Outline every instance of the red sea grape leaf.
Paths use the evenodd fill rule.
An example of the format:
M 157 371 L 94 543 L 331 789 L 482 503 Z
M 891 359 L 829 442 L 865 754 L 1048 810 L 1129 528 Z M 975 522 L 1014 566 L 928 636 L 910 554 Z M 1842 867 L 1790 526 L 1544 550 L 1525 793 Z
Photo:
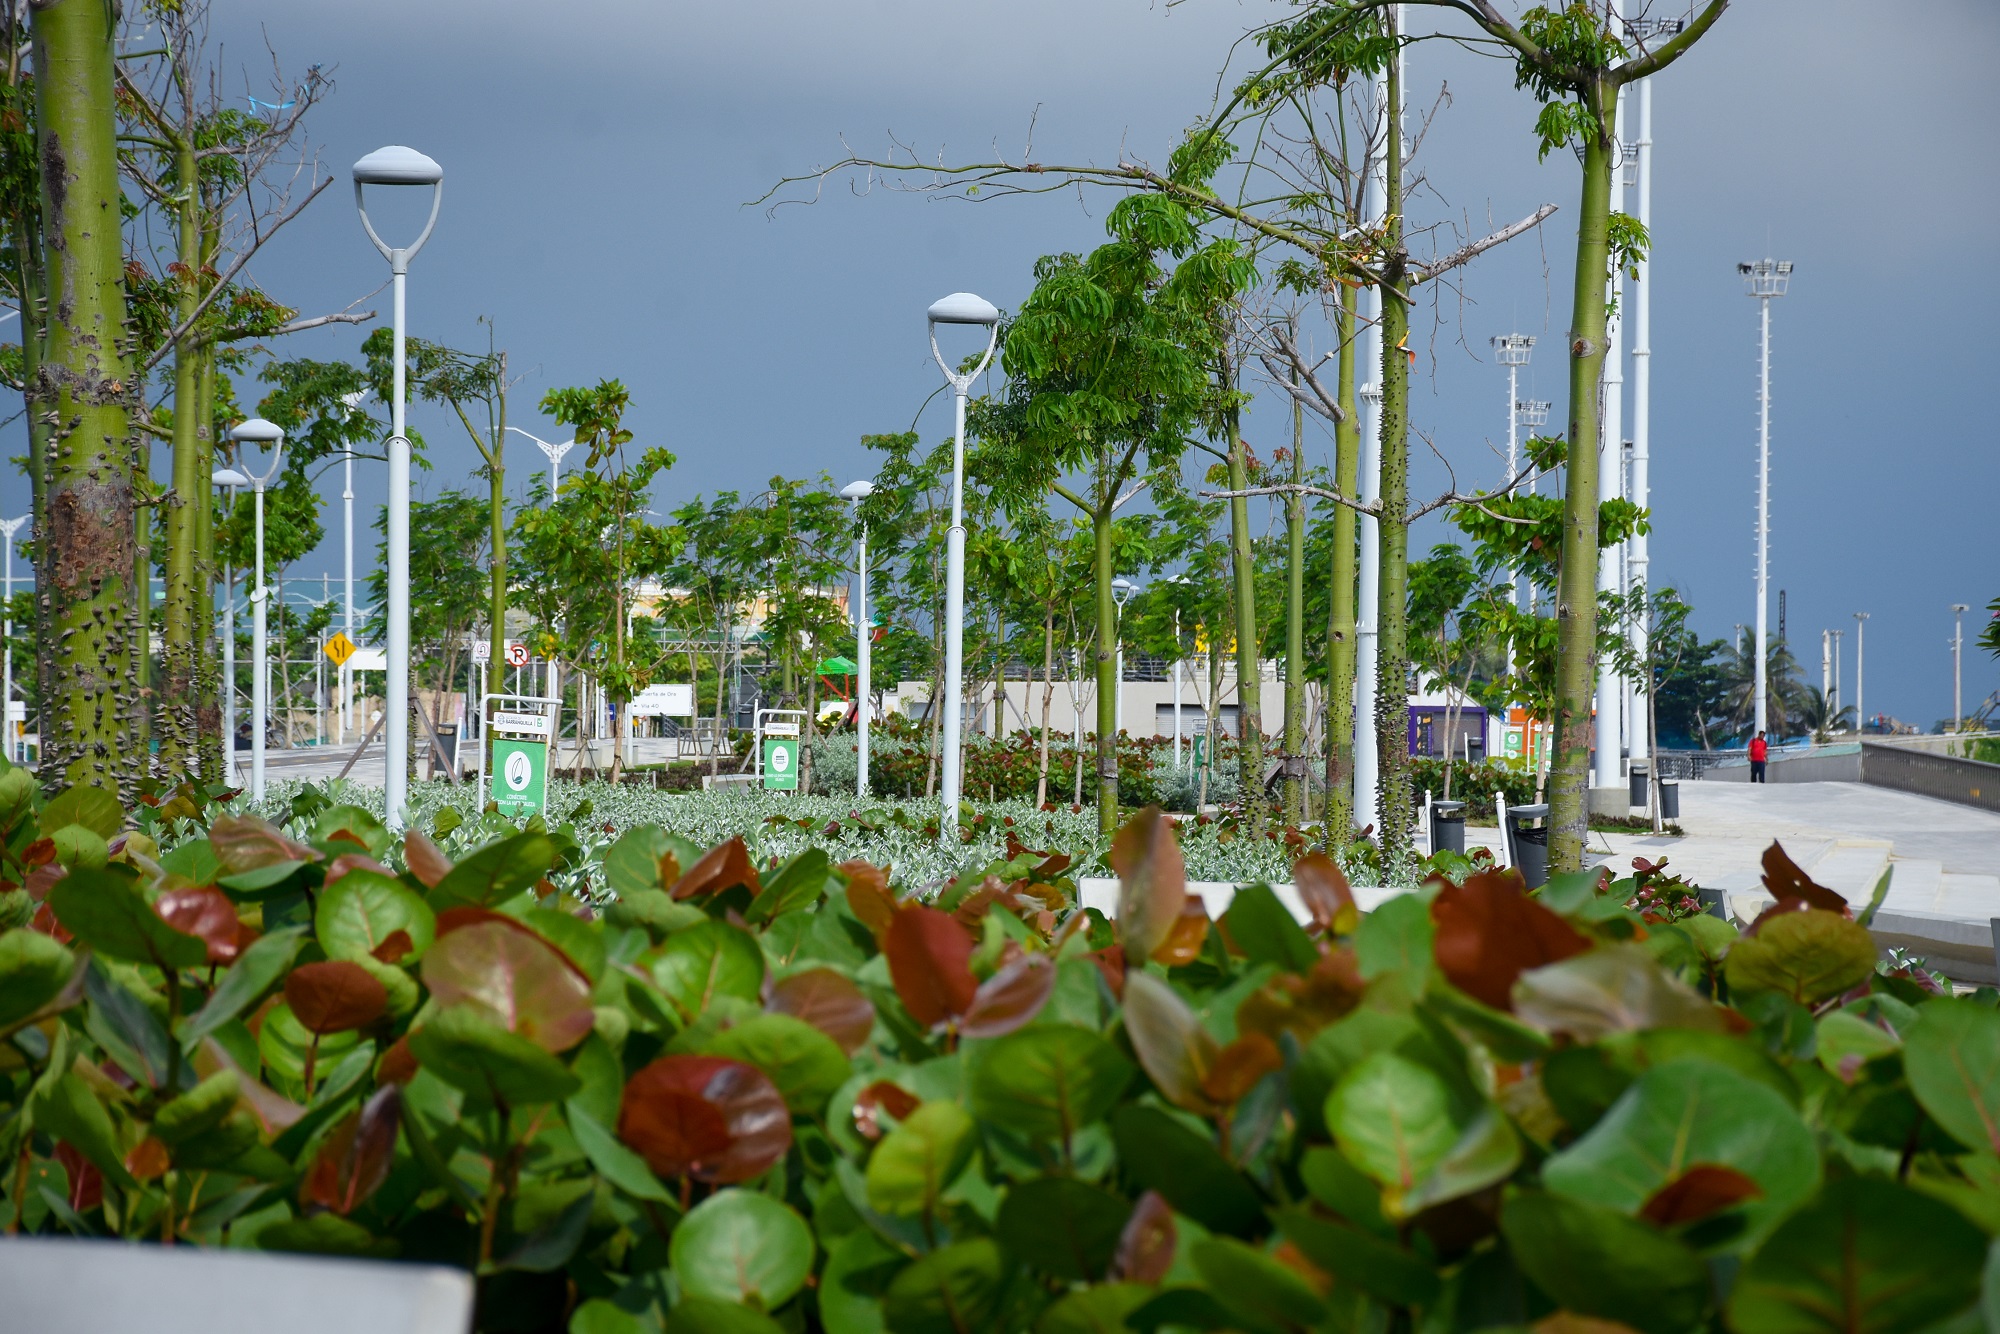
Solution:
M 228 964 L 234 960 L 246 942 L 242 938 L 242 927 L 235 906 L 226 894 L 212 887 L 197 887 L 166 891 L 154 903 L 155 910 L 166 923 L 181 932 L 202 939 L 207 949 L 207 959 L 210 964 Z
M 1048 955 L 1017 952 L 1014 958 L 1007 960 L 986 980 L 979 984 L 958 1028 L 963 1036 L 973 1038 L 994 1038 L 1013 1032 L 1033 1020 L 1053 994 L 1058 972 Z
M 316 861 L 322 858 L 314 849 L 287 837 L 275 826 L 256 816 L 221 815 L 209 826 L 209 841 L 226 874 L 239 874 L 286 861 Z
M 900 1123 L 920 1106 L 920 1099 L 889 1080 L 878 1080 L 865 1087 L 856 1097 L 853 1105 L 852 1116 L 857 1133 L 871 1141 L 879 1139 L 884 1132 L 880 1122 L 880 1113 L 885 1112 Z
M 1171 1267 L 1177 1246 L 1177 1231 L 1171 1206 L 1155 1191 L 1147 1190 L 1139 1197 L 1123 1230 L 1113 1260 L 1113 1273 L 1123 1281 L 1155 1285 L 1162 1281 Z
M 790 1115 L 778 1090 L 757 1067 L 719 1057 L 675 1055 L 659 1058 L 637 1072 L 625 1085 L 618 1120 L 617 1137 L 644 1157 L 657 1175 L 665 1179 L 687 1176 L 724 1185 L 758 1176 L 784 1156 L 792 1142 Z
M 1204 903 L 1198 895 L 1188 895 L 1179 914 L 1167 935 L 1152 952 L 1151 959 L 1169 967 L 1185 965 L 1197 958 L 1207 938 L 1210 922 Z
M 921 1025 L 932 1028 L 964 1014 L 970 1009 L 978 985 L 968 966 L 974 943 L 963 927 L 948 913 L 919 904 L 900 905 L 884 934 L 883 944 L 894 986 L 907 1011 Z
M 1763 1195 L 1763 1191 L 1754 1180 L 1733 1168 L 1716 1164 L 1694 1164 L 1654 1193 L 1641 1208 L 1639 1216 L 1661 1228 L 1694 1222 Z
M 1358 924 L 1358 912 L 1347 877 L 1332 858 L 1321 852 L 1309 852 L 1298 859 L 1293 868 L 1295 885 L 1316 926 L 1322 930 L 1348 934 Z
M 856 859 L 841 863 L 838 868 L 847 878 L 845 898 L 851 912 L 880 942 L 896 912 L 897 900 L 889 888 L 885 869 L 863 860 Z
M 1282 1068 L 1283 1058 L 1275 1042 L 1264 1034 L 1253 1032 L 1244 1034 L 1221 1050 L 1201 1082 L 1203 1092 L 1217 1104 L 1228 1106 L 1240 1101 L 1265 1075 Z
M 421 831 L 411 827 L 405 834 L 405 862 L 410 871 L 427 889 L 434 888 L 453 868 L 453 862 Z
M 326 961 L 300 965 L 287 976 L 284 988 L 285 999 L 299 1023 L 309 1031 L 321 1036 L 366 1027 L 386 1012 L 388 997 L 384 985 L 355 962 Z
M 1511 1011 L 1513 982 L 1524 972 L 1589 950 L 1592 942 L 1557 914 L 1527 896 L 1518 872 L 1496 870 L 1470 875 L 1463 885 L 1444 884 L 1431 904 L 1431 916 L 1436 927 L 1433 952 L 1440 969 L 1454 986 L 1494 1009 Z
M 475 1004 L 500 1026 L 552 1053 L 567 1051 L 591 1032 L 595 1018 L 586 981 L 558 951 L 526 928 L 501 921 L 482 921 L 439 936 L 420 964 L 422 979 L 439 1005 Z
M 1128 967 L 1146 959 L 1168 937 L 1181 913 L 1186 897 L 1185 865 L 1171 821 L 1154 805 L 1136 812 L 1114 836 L 1109 859 L 1121 882 L 1116 927 L 1125 950 Z
M 821 967 L 797 972 L 772 984 L 765 1006 L 767 1011 L 787 1014 L 806 1022 L 832 1038 L 850 1057 L 867 1041 L 877 1017 L 873 1003 L 857 984 L 834 970 Z
M 717 893 L 739 886 L 746 886 L 753 896 L 762 891 L 758 873 L 741 836 L 736 836 L 710 850 L 672 886 L 671 894 L 677 900 Z
M 370 952 L 372 957 L 385 964 L 395 964 L 414 950 L 414 942 L 407 931 L 399 928 L 393 931 L 378 945 Z
M 388 1084 L 376 1089 L 364 1106 L 341 1121 L 326 1138 L 307 1171 L 300 1187 L 300 1204 L 308 1211 L 323 1207 L 345 1217 L 367 1200 L 385 1181 L 392 1166 L 400 1121 L 401 1093 L 398 1085 Z

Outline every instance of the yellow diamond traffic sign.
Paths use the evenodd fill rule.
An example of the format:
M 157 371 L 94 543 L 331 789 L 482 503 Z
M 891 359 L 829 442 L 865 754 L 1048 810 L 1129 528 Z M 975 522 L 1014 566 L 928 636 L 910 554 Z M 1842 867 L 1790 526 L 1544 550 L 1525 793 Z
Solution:
M 357 646 L 343 633 L 337 632 L 326 642 L 323 652 L 337 666 L 343 665 L 357 650 Z

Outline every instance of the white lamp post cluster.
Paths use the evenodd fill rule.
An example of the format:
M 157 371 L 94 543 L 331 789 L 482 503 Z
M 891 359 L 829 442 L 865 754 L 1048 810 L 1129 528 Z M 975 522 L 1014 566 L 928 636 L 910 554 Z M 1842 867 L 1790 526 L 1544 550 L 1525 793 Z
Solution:
M 252 418 L 231 429 L 230 436 L 239 446 L 239 471 L 231 470 L 228 479 L 217 474 L 217 482 L 235 487 L 237 477 L 247 481 L 254 490 L 255 562 L 253 586 L 250 595 L 253 623 L 252 744 L 252 799 L 262 801 L 266 790 L 266 745 L 270 711 L 267 632 L 269 590 L 265 587 L 264 492 L 282 466 L 284 430 L 262 418 Z M 269 450 L 268 466 L 261 472 L 251 471 L 246 453 L 250 447 Z
M 1789 262 L 1766 259 L 1737 265 L 1749 295 L 1759 302 L 1760 320 L 1759 427 L 1755 533 L 1756 559 L 1756 591 L 1754 687 L 1754 730 L 1761 734 L 1767 729 L 1768 703 L 1767 659 L 1768 601 L 1770 389 L 1770 301 L 1786 294 L 1793 265 Z
M 862 523 L 857 536 L 856 591 L 853 610 L 857 641 L 857 797 L 866 798 L 869 789 L 868 751 L 870 716 L 872 711 L 871 676 L 871 652 L 872 626 L 867 609 L 868 589 L 867 528 Z M 872 495 L 874 487 L 871 481 L 862 478 L 842 488 L 839 494 L 853 503 L 858 517 L 861 501 Z

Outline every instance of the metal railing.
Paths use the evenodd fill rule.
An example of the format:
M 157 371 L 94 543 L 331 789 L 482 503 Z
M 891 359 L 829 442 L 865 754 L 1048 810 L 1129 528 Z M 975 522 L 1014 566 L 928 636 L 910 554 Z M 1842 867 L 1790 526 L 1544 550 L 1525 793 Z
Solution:
M 1871 741 L 1862 743 L 1862 770 L 1864 783 L 1993 811 L 2000 812 L 2000 765 L 1946 756 Z

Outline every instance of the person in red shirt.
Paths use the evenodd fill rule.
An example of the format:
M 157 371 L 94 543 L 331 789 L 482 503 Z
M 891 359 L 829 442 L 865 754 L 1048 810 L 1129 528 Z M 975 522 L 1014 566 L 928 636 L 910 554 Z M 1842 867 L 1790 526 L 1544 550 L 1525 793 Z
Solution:
M 1766 783 L 1768 748 L 1764 732 L 1760 731 L 1750 742 L 1748 749 L 1751 767 L 1751 782 L 1756 783 Z

